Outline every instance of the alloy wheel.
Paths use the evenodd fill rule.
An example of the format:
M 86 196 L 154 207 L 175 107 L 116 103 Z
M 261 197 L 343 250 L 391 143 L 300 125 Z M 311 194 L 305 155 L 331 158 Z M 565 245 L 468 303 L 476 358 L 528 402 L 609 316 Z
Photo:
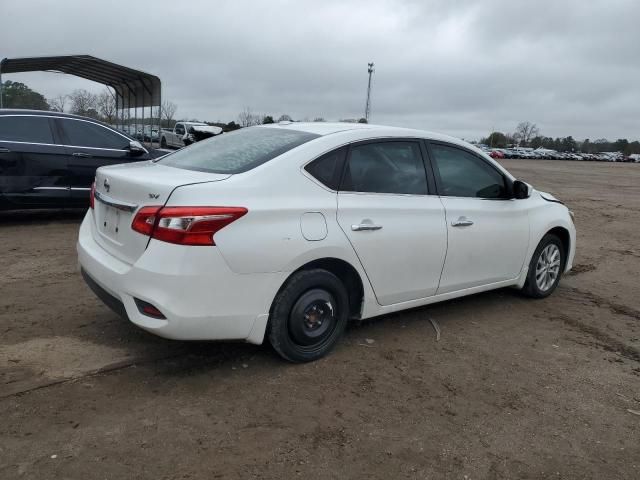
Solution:
M 536 264 L 535 277 L 536 285 L 540 291 L 545 292 L 552 288 L 560 273 L 561 259 L 561 255 L 559 247 L 555 243 L 551 243 L 542 250 L 539 256 Z

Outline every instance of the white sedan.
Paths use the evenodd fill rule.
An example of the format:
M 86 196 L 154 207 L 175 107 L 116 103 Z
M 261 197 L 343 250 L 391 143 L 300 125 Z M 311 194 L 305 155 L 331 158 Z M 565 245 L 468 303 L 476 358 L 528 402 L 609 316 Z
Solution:
M 156 160 L 98 168 L 90 207 L 80 229 L 78 244 L 79 263 L 86 282 L 105 303 L 143 329 L 166 338 L 189 340 L 242 340 L 260 345 L 266 337 L 282 357 L 297 362 L 315 360 L 334 348 L 349 319 L 362 319 L 511 285 L 538 299 L 550 295 L 573 263 L 576 236 L 571 212 L 558 200 L 513 177 L 495 161 L 468 143 L 446 136 L 415 130 L 367 124 L 287 123 L 247 128 L 206 140 Z

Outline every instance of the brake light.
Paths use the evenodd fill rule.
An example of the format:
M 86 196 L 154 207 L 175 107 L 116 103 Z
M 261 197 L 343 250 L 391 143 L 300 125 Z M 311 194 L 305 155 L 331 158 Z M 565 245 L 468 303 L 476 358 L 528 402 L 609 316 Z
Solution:
M 248 210 L 242 207 L 163 207 L 151 206 L 140 209 L 133 220 L 132 229 L 155 239 L 175 244 L 209 246 L 215 245 L 214 234 L 226 226 L 245 215 Z
M 93 209 L 94 209 L 95 203 L 95 180 L 92 184 L 90 192 L 90 208 Z
M 160 206 L 148 206 L 140 209 L 137 213 L 132 223 L 132 229 L 146 236 L 152 236 L 157 214 L 163 208 Z

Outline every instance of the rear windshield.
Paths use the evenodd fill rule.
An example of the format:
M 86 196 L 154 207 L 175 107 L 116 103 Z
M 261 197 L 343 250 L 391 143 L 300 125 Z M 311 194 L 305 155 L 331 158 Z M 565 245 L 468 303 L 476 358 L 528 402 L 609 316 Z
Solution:
M 197 143 L 162 158 L 157 162 L 170 166 L 191 170 L 215 173 L 230 174 L 242 173 L 258 166 L 290 150 L 319 136 L 319 135 L 288 129 L 255 127 L 242 129 L 232 132 L 223 134 Z

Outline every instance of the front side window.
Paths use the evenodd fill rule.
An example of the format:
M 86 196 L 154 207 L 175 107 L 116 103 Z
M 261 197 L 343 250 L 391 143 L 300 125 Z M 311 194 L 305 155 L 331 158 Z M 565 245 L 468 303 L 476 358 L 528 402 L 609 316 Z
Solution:
M 440 178 L 440 194 L 444 196 L 469 197 L 492 199 L 503 199 L 508 197 L 505 178 L 501 173 L 476 156 L 459 148 L 432 143 L 431 148 L 434 162 Z
M 345 191 L 360 192 L 406 194 L 427 194 L 427 183 L 426 174 L 418 142 L 396 141 L 373 143 L 352 146 L 342 184 L 341 190 Z
M 66 119 L 61 119 L 62 124 L 67 138 L 67 144 L 72 146 L 121 150 L 129 146 L 130 140 L 127 138 L 111 130 L 97 124 L 85 121 Z
M 273 159 L 282 154 L 302 144 L 319 137 L 319 135 L 300 131 L 281 128 L 257 127 L 250 127 L 219 135 L 199 142 L 161 158 L 158 162 L 165 165 L 186 169 L 213 173 L 234 174 L 245 172 Z
M 49 123 L 48 117 L 26 116 L 0 116 L 0 140 L 7 141 L 35 143 L 54 144 L 54 142 Z

